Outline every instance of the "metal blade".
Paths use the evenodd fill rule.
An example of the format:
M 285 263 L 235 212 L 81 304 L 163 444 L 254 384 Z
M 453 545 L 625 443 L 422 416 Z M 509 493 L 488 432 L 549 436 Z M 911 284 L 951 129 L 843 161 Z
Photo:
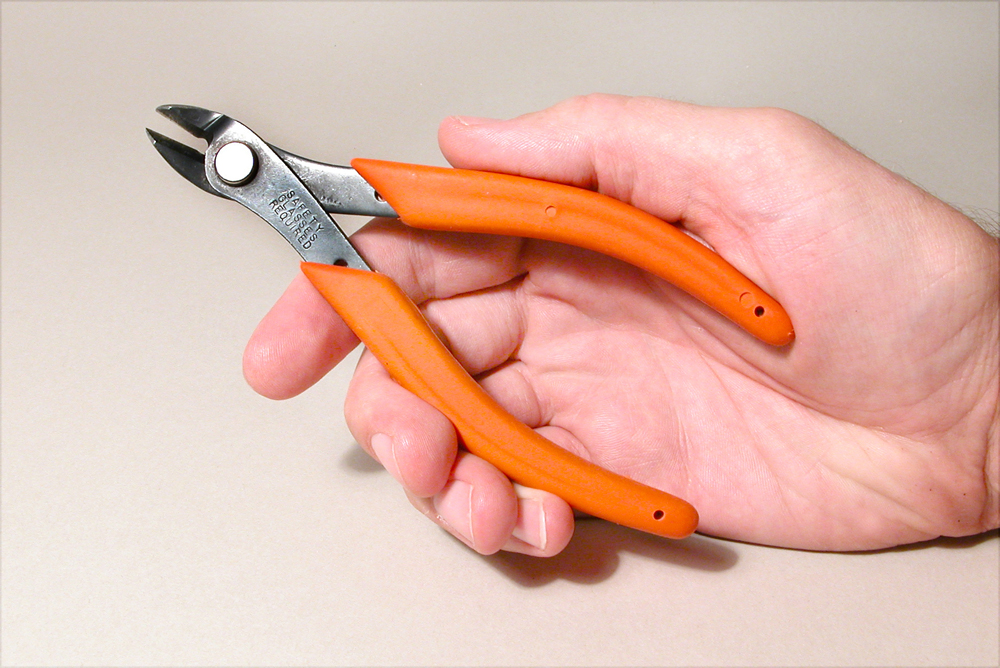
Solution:
M 177 124 L 195 136 L 211 142 L 214 135 L 212 128 L 215 123 L 224 118 L 223 114 L 198 107 L 186 105 L 161 105 L 155 110 Z
M 158 152 L 175 171 L 192 183 L 207 192 L 220 197 L 226 197 L 220 193 L 208 182 L 205 172 L 205 156 L 197 150 L 154 131 L 147 129 L 147 135 Z

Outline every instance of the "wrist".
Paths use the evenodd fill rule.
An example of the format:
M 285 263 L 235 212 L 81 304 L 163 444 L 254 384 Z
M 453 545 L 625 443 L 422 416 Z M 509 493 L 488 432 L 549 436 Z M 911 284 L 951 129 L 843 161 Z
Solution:
M 983 514 L 983 531 L 1000 528 L 1000 399 L 998 399 L 993 421 L 987 436 L 987 445 L 984 476 L 987 496 Z
M 993 237 L 987 247 L 992 252 L 986 275 L 987 285 L 992 286 L 992 298 L 987 300 L 987 316 L 990 322 L 985 339 L 987 347 L 986 367 L 992 375 L 992 382 L 987 382 L 986 397 L 993 402 L 992 421 L 987 430 L 984 464 L 984 480 L 986 497 L 982 515 L 982 531 L 994 530 L 1000 527 L 1000 291 L 996 286 L 1000 285 L 1000 242 Z

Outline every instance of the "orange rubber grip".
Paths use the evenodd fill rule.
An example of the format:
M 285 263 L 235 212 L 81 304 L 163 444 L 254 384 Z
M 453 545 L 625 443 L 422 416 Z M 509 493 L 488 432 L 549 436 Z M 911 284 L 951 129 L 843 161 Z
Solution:
M 470 232 L 534 238 L 564 243 L 603 253 L 637 266 L 669 282 L 708 305 L 761 340 L 780 347 L 795 338 L 791 320 L 780 304 L 716 253 L 672 225 L 627 204 L 595 192 L 570 186 L 510 175 L 415 165 L 357 158 L 350 163 L 394 209 L 405 224 L 422 229 Z
M 550 442 L 506 412 L 470 376 L 435 335 L 419 310 L 392 280 L 378 273 L 325 264 L 302 263 L 302 271 L 398 383 L 442 412 L 454 424 L 461 443 L 470 452 L 493 464 L 511 479 L 526 486 L 552 492 L 583 512 L 623 525 L 665 537 L 684 538 L 697 528 L 698 512 L 684 500 L 603 469 Z

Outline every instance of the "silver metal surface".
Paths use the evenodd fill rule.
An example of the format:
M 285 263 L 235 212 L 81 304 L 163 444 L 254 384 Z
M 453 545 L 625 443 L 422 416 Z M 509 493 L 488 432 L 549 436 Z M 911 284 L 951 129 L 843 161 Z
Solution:
M 192 134 L 210 142 L 204 154 L 152 131 L 146 130 L 157 150 L 177 172 L 202 189 L 241 203 L 266 221 L 284 237 L 305 261 L 340 265 L 367 270 L 371 269 L 310 190 L 275 150 L 243 124 L 219 113 L 183 105 L 168 105 L 156 109 Z M 214 167 L 220 150 L 233 142 L 244 144 L 257 156 L 257 169 L 244 184 L 234 186 L 222 179 Z
M 398 217 L 396 213 L 389 204 L 380 198 L 372 186 L 360 176 L 357 171 L 350 167 L 321 163 L 304 158 L 272 146 L 276 154 L 284 160 L 316 197 L 327 212 L 356 215 L 367 215 L 375 217 Z

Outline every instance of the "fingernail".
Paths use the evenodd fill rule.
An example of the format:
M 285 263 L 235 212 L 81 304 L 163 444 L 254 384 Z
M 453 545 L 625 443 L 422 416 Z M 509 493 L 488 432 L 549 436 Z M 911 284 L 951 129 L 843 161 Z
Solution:
M 381 433 L 377 433 L 370 438 L 370 446 L 379 461 L 397 481 L 402 482 L 401 476 L 396 459 L 395 454 L 394 442 L 388 435 Z
M 518 519 L 512 535 L 516 538 L 543 551 L 547 544 L 547 539 L 544 506 L 540 500 L 533 498 L 518 498 Z
M 459 123 L 468 126 L 473 126 L 486 124 L 496 122 L 496 119 L 482 117 L 462 116 L 454 116 L 453 118 Z
M 474 548 L 474 536 L 472 528 L 472 511 L 473 487 L 468 483 L 453 479 L 445 488 L 434 497 L 434 506 L 439 520 L 443 523 L 468 544 Z

